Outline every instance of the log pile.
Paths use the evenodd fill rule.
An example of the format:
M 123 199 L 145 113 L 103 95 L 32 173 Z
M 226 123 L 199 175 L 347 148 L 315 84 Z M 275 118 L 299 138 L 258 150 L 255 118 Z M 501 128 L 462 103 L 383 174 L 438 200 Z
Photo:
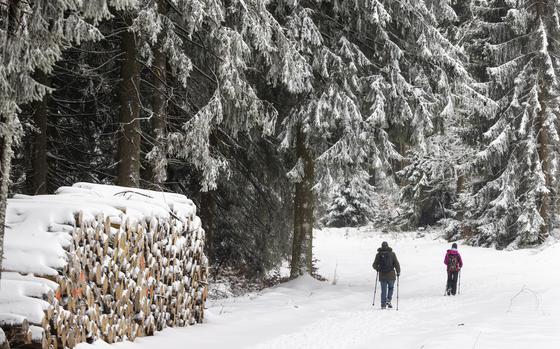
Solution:
M 153 220 L 130 225 L 129 220 L 120 225 L 99 214 L 95 222 L 85 222 L 79 215 L 69 252 L 73 256 L 56 281 L 60 286 L 54 294 L 50 294 L 49 302 L 53 305 L 47 310 L 42 326 L 44 330 L 42 348 L 73 348 L 77 343 L 100 338 L 109 343 L 125 340 L 133 340 L 137 337 L 149 335 L 166 327 L 184 326 L 202 321 L 206 296 L 207 274 L 207 261 L 203 252 L 204 240 L 203 231 L 191 221 L 186 223 Z
M 1 330 L 3 333 L 0 332 L 0 349 L 8 348 L 12 347 L 16 348 L 32 342 L 32 334 L 30 330 L 29 322 L 25 318 L 20 321 L 7 321 L 9 322 L 0 321 Z
M 73 348 L 76 344 L 101 339 L 109 343 L 126 340 L 133 340 L 137 337 L 150 335 L 166 327 L 187 326 L 203 321 L 204 315 L 204 305 L 207 295 L 208 262 L 204 252 L 204 232 L 201 228 L 199 218 L 193 214 L 189 217 L 180 217 L 172 212 L 168 217 L 154 217 L 130 218 L 126 213 L 126 208 L 122 208 L 123 214 L 118 217 L 101 214 L 87 220 L 82 212 L 75 214 L 75 225 L 63 228 L 71 231 L 72 241 L 65 248 L 68 253 L 67 263 L 56 275 L 47 277 L 59 285 L 56 289 L 48 292 L 45 297 L 49 304 L 41 324 L 36 324 L 43 328 L 42 338 L 34 338 L 34 346 L 45 348 Z M 4 328 L 8 342 L 22 344 L 29 343 L 31 335 L 26 322 L 26 328 L 8 333 L 9 328 Z
M 10 348 L 9 343 L 3 330 L 0 327 L 0 349 L 8 349 Z

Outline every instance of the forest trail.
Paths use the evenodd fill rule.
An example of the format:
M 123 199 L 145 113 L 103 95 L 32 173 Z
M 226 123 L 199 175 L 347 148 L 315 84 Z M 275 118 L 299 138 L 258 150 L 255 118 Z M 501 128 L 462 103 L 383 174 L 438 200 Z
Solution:
M 304 277 L 251 295 L 209 302 L 206 323 L 189 328 L 167 329 L 153 336 L 110 346 L 98 341 L 93 347 L 139 349 L 170 348 L 303 348 L 368 348 L 389 343 L 391 348 L 457 349 L 470 348 L 544 349 L 560 347 L 560 298 L 557 293 L 560 288 L 560 244 L 552 244 L 544 248 L 513 251 L 502 251 L 458 245 L 465 264 L 461 278 L 461 296 L 443 296 L 446 276 L 443 261 L 444 254 L 450 244 L 431 234 L 418 238 L 412 233 L 403 235 L 385 234 L 363 228 L 359 229 L 329 229 L 316 232 L 315 249 L 320 274 L 327 278 L 327 283 Z M 375 274 L 371 267 L 376 250 L 385 239 L 394 250 L 400 261 L 402 270 L 399 294 L 399 310 L 380 310 L 378 291 L 375 308 L 372 303 Z M 78 349 L 92 349 L 91 345 L 81 344 Z M 392 302 L 396 306 L 396 294 Z

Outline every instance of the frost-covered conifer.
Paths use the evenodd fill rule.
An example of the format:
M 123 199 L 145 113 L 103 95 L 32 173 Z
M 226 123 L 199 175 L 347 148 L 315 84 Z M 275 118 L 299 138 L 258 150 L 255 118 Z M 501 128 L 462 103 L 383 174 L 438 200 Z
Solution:
M 313 190 L 326 190 L 351 178 L 356 171 L 383 171 L 392 174 L 392 164 L 402 162 L 406 147 L 414 146 L 425 149 L 426 137 L 438 130 L 445 110 L 468 77 L 463 65 L 463 53 L 438 31 L 437 12 L 443 20 L 453 21 L 455 17 L 448 1 L 397 1 L 363 0 L 359 1 L 323 1 L 315 6 L 299 1 L 278 1 L 278 12 L 285 17 L 289 35 L 306 57 L 314 72 L 313 89 L 302 97 L 284 120 L 284 146 L 295 148 L 298 160 L 289 175 L 296 183 L 296 237 L 298 224 L 304 228 L 305 254 L 304 263 L 307 269 L 311 269 L 311 227 L 313 223 Z M 309 210 L 299 222 L 297 216 L 302 209 Z M 461 93 L 476 94 L 466 87 Z M 395 148 L 395 144 L 399 146 L 400 154 Z
M 453 218 L 457 217 L 454 206 L 458 192 L 462 190 L 463 175 L 458 172 L 459 164 L 466 162 L 469 149 L 462 141 L 458 133 L 449 128 L 445 134 L 438 134 L 427 137 L 425 149 L 412 149 L 407 155 L 408 165 L 398 173 L 402 185 L 400 202 L 404 211 L 398 223 L 410 228 L 436 224 L 440 219 Z
M 326 208 L 326 213 L 321 219 L 321 223 L 326 226 L 339 227 L 350 227 L 361 226 L 370 221 L 373 217 L 373 212 L 378 204 L 375 200 L 379 199 L 375 192 L 375 187 L 369 183 L 369 175 L 366 171 L 360 174 L 356 173 L 348 182 L 334 185 L 329 191 L 328 198 L 329 205 Z
M 168 151 L 174 156 L 187 159 L 202 173 L 202 183 L 203 191 L 215 189 L 218 175 L 227 171 L 228 160 L 218 152 L 212 143 L 213 133 L 219 131 L 233 138 L 240 132 L 247 132 L 255 128 L 261 129 L 263 134 L 271 134 L 274 130 L 277 112 L 273 106 L 259 97 L 255 85 L 248 74 L 258 72 L 257 79 L 273 84 L 281 83 L 287 86 L 293 91 L 299 92 L 309 89 L 310 72 L 305 61 L 285 34 L 283 29 L 266 7 L 266 2 L 257 0 L 244 1 L 236 0 L 230 2 L 227 7 L 222 8 L 214 1 L 207 1 L 207 12 L 200 8 L 201 14 L 222 9 L 218 18 L 204 18 L 211 30 L 202 34 L 208 36 L 205 41 L 216 60 L 214 69 L 210 69 L 215 87 L 208 102 L 201 106 L 194 116 L 183 125 L 182 129 L 169 135 Z M 222 25 L 213 25 L 223 21 Z
M 473 11 L 478 21 L 478 29 L 487 37 L 484 54 L 488 64 L 488 89 L 490 96 L 499 104 L 499 109 L 485 120 L 488 126 L 483 135 L 483 146 L 470 164 L 479 176 L 478 181 L 472 184 L 473 193 L 465 193 L 462 200 L 466 218 L 464 227 L 472 236 L 469 240 L 475 244 L 518 247 L 536 244 L 543 241 L 554 226 L 555 219 L 558 166 L 557 152 L 560 139 L 557 132 L 558 101 L 560 96 L 558 88 L 558 61 L 559 9 L 555 1 L 487 1 L 474 1 Z
M 23 104 L 42 99 L 49 90 L 33 79 L 33 75 L 39 71 L 49 74 L 53 65 L 61 56 L 63 50 L 73 43 L 80 43 L 86 40 L 96 40 L 101 38 L 101 34 L 93 24 L 109 16 L 107 1 L 86 2 L 75 0 L 7 0 L 0 4 L 0 140 L 0 174 L 0 248 L 3 245 L 5 208 L 9 187 L 10 164 L 13 155 L 12 147 L 21 134 L 18 113 Z M 113 5 L 123 2 L 114 0 Z M 0 249 L 0 264 L 2 257 Z
M 455 201 L 458 193 L 462 191 L 466 180 L 463 165 L 467 162 L 469 154 L 475 151 L 470 147 L 476 143 L 478 128 L 474 127 L 475 117 L 486 118 L 497 110 L 497 104 L 486 96 L 487 87 L 478 83 L 463 71 L 467 69 L 476 76 L 479 64 L 475 46 L 471 43 L 465 44 L 472 21 L 470 9 L 470 1 L 461 2 L 441 1 L 425 1 L 435 15 L 438 30 L 445 34 L 445 38 L 456 46 L 460 46 L 455 55 L 456 68 L 451 65 L 440 65 L 440 70 L 435 69 L 427 72 L 430 82 L 428 92 L 433 105 L 431 120 L 432 128 L 424 133 L 424 141 L 405 145 L 403 155 L 407 159 L 401 163 L 402 170 L 398 172 L 399 183 L 402 187 L 400 203 L 404 215 L 399 219 L 399 223 L 409 227 L 414 227 L 418 225 L 434 224 L 441 219 L 455 216 Z M 453 73 L 458 68 L 462 73 L 457 76 Z
M 167 166 L 169 152 L 175 154 L 184 152 L 183 147 L 178 148 L 170 147 L 168 114 L 172 104 L 180 108 L 185 108 L 186 102 L 180 100 L 185 97 L 182 93 L 192 81 L 189 81 L 193 67 L 192 61 L 205 54 L 204 48 L 194 51 L 188 49 L 188 43 L 194 40 L 194 35 L 205 40 L 204 44 L 216 39 L 217 32 L 224 19 L 224 8 L 222 4 L 213 0 L 140 0 L 139 7 L 130 29 L 136 34 L 139 56 L 150 76 L 148 84 L 151 89 L 152 98 L 149 102 L 144 104 L 147 119 L 150 120 L 150 131 L 143 134 L 149 147 L 146 157 L 150 171 L 149 181 L 157 185 L 164 183 L 167 177 Z

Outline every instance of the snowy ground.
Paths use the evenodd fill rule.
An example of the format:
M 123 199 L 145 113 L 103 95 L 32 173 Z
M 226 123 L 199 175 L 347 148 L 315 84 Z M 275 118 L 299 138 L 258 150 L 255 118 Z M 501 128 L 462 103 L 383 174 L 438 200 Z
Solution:
M 364 229 L 331 229 L 317 232 L 315 241 L 319 270 L 330 282 L 321 282 L 308 278 L 303 278 L 251 295 L 208 303 L 206 324 L 178 329 L 166 329 L 155 336 L 113 345 L 98 342 L 93 345 L 81 344 L 78 349 L 95 349 L 107 347 L 112 349 L 195 348 L 213 349 L 218 348 L 372 348 L 377 345 L 388 345 L 392 348 L 455 348 L 510 349 L 521 348 L 560 348 L 560 244 L 552 244 L 542 249 L 506 251 L 459 246 L 465 264 L 461 278 L 461 295 L 453 297 L 443 296 L 446 273 L 442 262 L 445 251 L 449 244 L 430 234 L 423 238 L 415 238 L 413 234 L 403 235 L 382 234 Z M 376 306 L 372 307 L 373 286 L 375 278 L 371 265 L 376 249 L 384 239 L 395 249 L 401 264 L 399 311 L 379 309 L 379 292 Z

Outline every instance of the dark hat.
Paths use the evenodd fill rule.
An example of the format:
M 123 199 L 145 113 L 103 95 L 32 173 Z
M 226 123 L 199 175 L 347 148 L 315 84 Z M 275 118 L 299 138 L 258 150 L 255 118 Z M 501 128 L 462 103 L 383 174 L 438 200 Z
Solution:
M 451 247 L 456 249 L 457 247 L 457 243 L 453 243 L 452 245 L 453 246 Z
M 385 241 L 383 241 L 381 245 L 384 249 L 385 248 L 388 247 L 388 243 Z

